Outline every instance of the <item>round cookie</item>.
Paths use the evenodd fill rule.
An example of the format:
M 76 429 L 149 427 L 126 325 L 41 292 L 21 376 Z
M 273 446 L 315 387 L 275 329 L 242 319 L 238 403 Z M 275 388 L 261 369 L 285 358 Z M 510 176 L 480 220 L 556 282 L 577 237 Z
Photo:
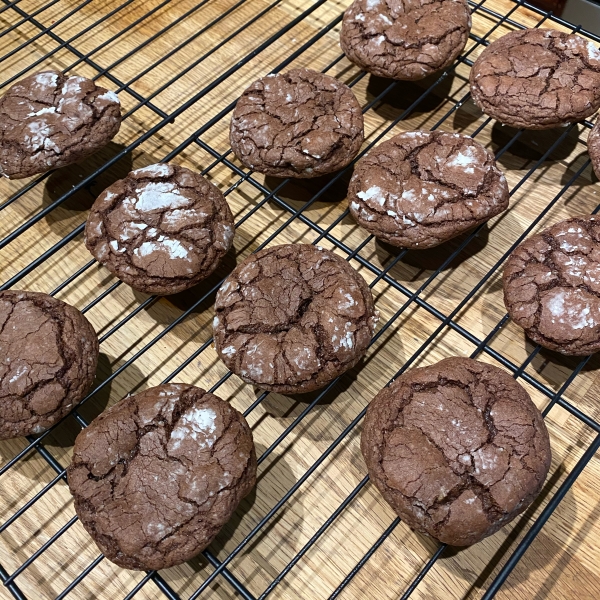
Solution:
M 0 292 L 0 439 L 5 439 L 41 433 L 62 419 L 85 395 L 94 381 L 99 351 L 98 340 L 94 329 L 84 316 L 75 308 L 46 294 L 13 290 Z
M 587 142 L 588 147 L 588 151 L 595 174 L 600 180 L 600 120 L 597 119 L 589 134 Z
M 419 80 L 450 65 L 465 47 L 471 26 L 470 8 L 465 0 L 417 0 L 413 2 L 398 2 L 394 0 L 355 0 L 344 13 L 340 38 L 341 48 L 349 59 L 363 69 L 378 76 L 401 80 Z
M 187 561 L 206 548 L 235 511 L 239 503 L 254 487 L 256 478 L 256 458 L 251 431 L 243 416 L 218 397 L 190 385 L 169 384 L 155 387 L 124 399 L 104 412 L 79 434 L 75 442 L 72 461 L 68 469 L 68 483 L 79 519 L 105 556 L 117 565 L 130 569 L 145 570 L 167 568 Z
M 108 143 L 119 131 L 121 120 L 120 103 L 116 94 L 96 85 L 93 81 L 79 76 L 67 76 L 55 71 L 44 71 L 27 77 L 11 86 L 0 99 L 0 174 L 11 179 L 20 179 L 74 163 L 90 155 Z
M 494 533 L 528 507 L 541 490 L 551 464 L 551 452 L 548 433 L 541 414 L 522 387 L 507 373 L 498 368 L 466 358 L 449 358 L 431 366 L 410 370 L 378 393 L 367 409 L 361 441 L 361 448 L 370 478 L 390 505 L 411 528 L 449 545 L 464 546 L 473 544 Z
M 304 393 L 320 388 L 355 365 L 365 353 L 378 319 L 370 290 L 361 276 L 344 260 L 331 252 L 311 245 L 290 244 L 264 249 L 250 256 L 231 273 L 217 293 L 215 306 L 214 335 L 216 350 L 228 368 L 244 380 L 263 389 L 283 393 Z
M 536 235 L 532 236 L 519 245 L 508 258 L 503 275 L 504 301 L 511 318 L 524 329 L 528 337 L 538 344 L 566 355 L 583 356 L 600 351 L 600 216 L 580 216 L 558 223 Z
M 233 114 L 230 126 L 230 143 L 234 152 L 244 165 L 259 172 L 278 177 L 309 178 L 319 176 L 339 170 L 349 164 L 359 151 L 364 138 L 364 124 L 361 108 L 350 88 L 333 77 L 307 69 L 293 69 L 285 74 L 270 75 L 256 81 L 246 89 L 238 101 Z
M 600 106 L 600 52 L 593 43 L 585 40 L 581 36 L 548 29 L 527 29 L 510 32 L 488 46 L 480 55 L 473 65 L 470 74 L 471 91 L 473 99 L 483 112 L 504 124 L 529 129 L 548 129 L 583 119 L 595 113 Z
M 509 194 L 506 178 L 496 166 L 494 156 L 469 136 L 433 131 L 403 132 L 378 146 L 357 162 L 348 190 L 349 211 L 359 225 L 380 239 L 395 246 L 420 249 L 434 247 L 484 222 L 508 208 Z
M 232 214 L 222 193 L 201 175 L 179 166 L 167 164 L 155 164 L 132 172 L 106 189 L 95 201 L 87 220 L 85 231 L 85 244 L 96 259 L 120 279 L 135 289 L 147 293 L 164 295 L 178 293 L 195 285 L 211 274 L 232 245 L 234 234 L 234 224 Z

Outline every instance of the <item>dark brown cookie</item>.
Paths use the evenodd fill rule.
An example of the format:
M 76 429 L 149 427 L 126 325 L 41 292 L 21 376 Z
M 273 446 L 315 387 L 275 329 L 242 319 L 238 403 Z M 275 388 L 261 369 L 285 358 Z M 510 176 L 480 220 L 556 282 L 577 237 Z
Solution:
M 411 248 L 430 248 L 462 233 L 500 213 L 508 207 L 509 193 L 505 177 L 498 169 L 493 155 L 469 136 L 440 132 L 415 131 L 400 134 L 379 145 L 357 163 L 349 186 L 348 197 L 350 213 L 360 225 L 380 239 L 396 246 Z
M 104 412 L 79 434 L 75 443 L 72 462 L 68 469 L 68 483 L 75 502 L 75 509 L 83 525 L 108 559 L 120 566 L 131 569 L 162 569 L 185 562 L 206 548 L 235 511 L 239 503 L 254 487 L 256 478 L 256 458 L 251 431 L 243 416 L 218 397 L 190 385 L 170 384 L 152 388 L 124 399 Z
M 466 358 L 449 358 L 431 366 L 410 370 L 380 392 L 369 405 L 362 434 L 361 447 L 370 478 L 390 505 L 411 528 L 450 545 L 463 546 L 473 544 L 494 533 L 526 509 L 540 492 L 551 464 L 551 452 L 548 433 L 540 412 L 520 385 L 507 373 L 498 368 Z
M 85 396 L 94 380 L 99 352 L 98 340 L 94 329 L 84 316 L 75 308 L 46 294 L 22 291 L 1 291 L 0 296 L 0 439 L 4 439 L 41 433 L 59 421 Z
M 222 193 L 204 177 L 183 167 L 166 164 L 156 164 L 130 172 L 126 178 L 118 181 L 105 190 L 96 200 L 88 217 L 85 230 L 86 246 L 96 259 L 120 279 L 135 289 L 148 293 L 165 295 L 177 293 L 192 287 L 212 273 L 232 245 L 234 234 L 234 224 L 232 214 Z
M 0 174 L 12 179 L 27 177 L 76 162 L 90 155 L 108 143 L 119 131 L 121 120 L 120 103 L 116 94 L 96 85 L 93 81 L 79 76 L 67 76 L 55 71 L 45 71 L 27 77 L 10 87 L 0 99 Z
M 361 108 L 349 87 L 332 77 L 307 69 L 295 69 L 284 74 L 270 75 L 255 82 L 243 92 L 235 108 L 230 125 L 230 141 L 232 149 L 244 165 L 259 172 L 279 177 L 310 178 L 333 172 L 347 166 L 359 151 L 364 138 L 364 126 Z
M 598 118 L 589 134 L 587 143 L 588 147 L 588 151 L 595 174 L 600 180 L 600 121 Z
M 344 260 L 331 252 L 311 245 L 291 244 L 268 248 L 250 256 L 231 273 L 216 295 L 214 329 L 216 350 L 227 367 L 247 382 L 268 390 L 283 393 L 304 393 L 320 388 L 355 365 L 365 353 L 378 319 L 370 290 L 361 276 Z
M 470 11 L 466 0 L 417 0 L 413 2 L 401 2 L 397 0 L 355 0 L 344 14 L 339 43 L 348 58 L 363 69 L 378 76 L 402 80 L 418 80 L 449 66 L 465 47 L 471 26 Z
M 529 29 L 510 32 L 487 47 L 474 63 L 470 75 L 471 92 L 474 100 L 481 110 L 504 124 L 531 129 L 547 129 L 583 119 L 595 113 L 600 106 L 600 53 L 594 44 L 577 35 L 546 29 Z
M 525 330 L 526 334 L 535 342 L 545 347 L 567 355 L 589 355 L 600 350 L 600 217 L 582 216 L 563 221 L 529 238 L 517 247 L 507 260 L 503 277 L 505 305 L 512 319 Z

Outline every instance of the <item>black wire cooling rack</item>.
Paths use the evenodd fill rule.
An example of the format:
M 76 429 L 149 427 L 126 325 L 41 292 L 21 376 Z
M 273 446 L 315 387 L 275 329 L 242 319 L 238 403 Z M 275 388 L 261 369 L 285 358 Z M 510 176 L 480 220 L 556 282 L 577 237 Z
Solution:
M 0 250 L 17 247 L 31 229 L 80 191 L 88 188 L 106 171 L 150 139 L 169 135 L 169 126 L 222 85 L 236 78 L 239 71 L 251 61 L 269 54 L 271 47 L 324 5 L 328 0 L 293 5 L 288 18 L 274 34 L 239 55 L 239 60 L 195 87 L 199 90 L 169 112 L 160 108 L 154 99 L 220 49 L 234 44 L 248 28 L 257 24 L 281 4 L 281 0 L 258 6 L 252 15 L 236 20 L 236 11 L 248 2 L 241 0 L 206 19 L 201 11 L 219 1 L 203 0 L 159 27 L 136 47 L 107 65 L 95 56 L 143 23 L 154 18 L 171 0 L 147 7 L 137 18 L 125 18 L 119 31 L 96 46 L 80 48 L 80 41 L 116 15 L 125 14 L 135 0 L 104 10 L 89 0 L 74 5 L 55 0 L 35 6 L 25 0 L 3 1 L 0 19 L 11 15 L 10 25 L 0 32 L 0 38 L 15 36 L 13 48 L 0 58 L 0 64 L 26 51 L 29 59 L 0 84 L 1 90 L 32 71 L 49 65 L 52 58 L 63 53 L 70 57 L 66 71 L 87 67 L 137 104 L 125 113 L 125 123 L 139 119 L 141 110 L 152 117 L 148 126 L 138 129 L 131 142 L 43 208 L 27 214 L 0 242 Z M 301 204 L 288 201 L 283 193 L 291 181 L 282 179 L 272 186 L 239 166 L 230 151 L 217 151 L 211 140 L 211 129 L 229 118 L 235 99 L 180 141 L 162 160 L 171 161 L 193 148 L 200 148 L 210 159 L 202 172 L 209 175 L 217 167 L 227 169 L 234 182 L 224 191 L 227 196 L 243 184 L 250 185 L 260 199 L 236 221 L 236 228 L 271 204 L 285 215 L 280 224 L 255 250 L 276 241 L 294 222 L 299 222 L 313 234 L 312 243 L 326 243 L 371 275 L 371 288 L 382 282 L 404 299 L 393 314 L 381 324 L 370 346 L 381 345 L 403 315 L 416 306 L 436 323 L 393 377 L 416 364 L 448 329 L 473 347 L 471 357 L 483 355 L 506 369 L 546 399 L 544 417 L 557 405 L 594 433 L 574 465 L 541 510 L 481 596 L 485 599 L 493 598 L 600 446 L 600 423 L 565 397 L 565 393 L 590 360 L 589 356 L 568 368 L 557 390 L 528 369 L 541 350 L 535 346 L 519 365 L 504 352 L 493 348 L 492 342 L 509 322 L 506 314 L 481 339 L 456 318 L 498 272 L 510 252 L 533 231 L 589 167 L 589 160 L 583 160 L 546 205 L 537 210 L 521 233 L 499 256 L 448 314 L 435 307 L 435 296 L 425 294 L 444 270 L 485 231 L 485 224 L 460 239 L 415 290 L 394 277 L 394 269 L 408 254 L 400 249 L 382 268 L 362 253 L 373 238 L 365 235 L 360 244 L 335 233 L 349 212 L 343 209 L 330 224 L 320 223 L 308 209 L 326 197 L 347 174 L 346 170 L 318 184 Z M 202 554 L 213 570 L 184 597 L 192 600 L 212 592 L 215 579 L 230 593 L 247 599 L 276 597 L 279 586 L 363 491 L 369 480 L 366 475 L 337 506 L 262 591 L 251 593 L 249 575 L 236 572 L 234 559 L 249 549 L 258 537 L 266 536 L 277 515 L 328 458 L 335 454 L 365 416 L 361 409 L 290 488 L 286 489 L 232 550 L 218 557 L 209 549 Z M 513 3 L 503 14 L 489 7 L 489 0 L 470 2 L 474 15 L 484 15 L 490 25 L 484 35 L 472 34 L 466 50 L 449 71 L 436 75 L 407 108 L 371 135 L 361 155 L 422 106 L 459 66 L 471 67 L 472 59 L 500 27 L 523 28 L 517 12 L 525 7 L 538 19 L 534 26 L 560 26 L 578 32 L 597 44 L 600 38 L 523 2 Z M 47 444 L 58 425 L 36 438 L 30 438 L 0 469 L 0 479 L 37 453 L 56 475 L 33 495 L 1 509 L 0 539 L 54 487 L 65 482 L 65 468 Z M 148 351 L 213 297 L 220 284 L 219 280 L 102 381 L 88 395 L 70 417 L 80 428 L 88 425 L 81 413 L 82 406 L 133 365 L 143 363 Z M 180 68 L 165 83 L 143 94 L 133 84 L 202 35 L 220 27 L 229 32 L 206 46 L 195 61 Z M 19 581 L 78 520 L 74 515 L 10 572 L 0 564 L 0 577 L 6 589 L 17 599 L 45 597 L 43 593 L 26 595 Z M 182 41 L 176 39 L 171 50 L 124 79 L 117 68 L 177 26 L 186 22 L 194 24 L 192 33 Z M 83 224 L 78 225 L 13 275 L 0 289 L 12 288 L 60 255 L 60 251 L 82 234 Z M 328 597 L 337 599 L 401 523 L 396 517 L 370 547 L 355 560 Z M 314 396 L 259 456 L 259 467 L 324 399 L 335 394 L 335 381 Z M 310 53 L 320 39 L 339 30 L 343 5 L 330 22 L 322 22 L 309 39 L 268 71 L 277 72 Z M 513 196 L 569 137 L 579 125 L 572 124 L 557 134 L 510 191 Z M 169 600 L 183 598 L 159 572 L 148 572 L 122 595 L 128 599 L 138 596 L 152 582 Z M 441 544 L 410 580 L 394 584 L 394 595 L 408 598 L 448 549 Z M 101 345 L 159 299 L 153 296 L 142 300 L 100 335 Z M 45 174 L 21 185 L 0 206 L 0 213 L 17 204 L 49 178 Z M 89 275 L 96 262 L 91 259 L 73 272 L 66 268 L 61 283 L 53 290 L 45 290 L 55 295 Z M 78 597 L 77 588 L 105 558 L 99 554 L 55 598 Z M 363 108 L 366 117 L 403 83 L 387 81 Z M 207 339 L 163 380 L 171 381 L 209 349 L 212 339 Z M 96 20 L 67 37 L 60 25 L 78 22 L 78 16 L 88 8 Z M 458 98 L 431 128 L 443 126 L 469 99 L 468 91 Z M 116 280 L 82 308 L 85 314 L 115 292 L 121 283 Z M 524 132 L 515 130 L 496 152 L 498 160 L 518 143 Z M 262 392 L 243 412 L 248 417 L 269 395 Z M 474 138 L 494 123 L 484 118 L 472 134 Z M 345 58 L 341 54 L 323 69 L 329 72 Z M 224 374 L 210 389 L 215 392 L 232 374 Z M 359 71 L 348 84 L 354 86 L 368 75 Z M 579 124 L 585 132 L 592 123 Z M 63 13 L 52 12 L 61 5 Z

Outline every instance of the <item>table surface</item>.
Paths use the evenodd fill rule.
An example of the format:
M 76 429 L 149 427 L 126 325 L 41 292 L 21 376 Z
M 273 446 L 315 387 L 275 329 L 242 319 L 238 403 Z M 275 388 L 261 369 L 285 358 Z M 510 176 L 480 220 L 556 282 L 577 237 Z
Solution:
M 56 0 L 35 17 L 49 32 L 20 17 L 16 7 L 30 13 L 45 5 L 39 0 L 25 0 L 0 14 L 1 29 L 15 26 L 0 38 L 2 81 L 17 75 L 34 63 L 94 77 L 107 68 L 98 82 L 111 89 L 130 82 L 119 94 L 127 117 L 112 144 L 82 164 L 59 170 L 32 186 L 29 181 L 0 181 L 0 199 L 20 195 L 1 211 L 0 239 L 63 195 L 109 160 L 123 154 L 113 165 L 52 210 L 0 252 L 1 280 L 8 280 L 83 222 L 92 201 L 105 187 L 132 169 L 163 160 L 239 96 L 250 82 L 273 69 L 340 15 L 349 1 L 321 0 L 313 11 L 253 58 L 245 56 L 314 4 L 300 1 L 171 0 L 88 1 Z M 259 466 L 257 486 L 209 548 L 213 555 L 223 560 L 336 440 L 382 386 L 418 351 L 411 365 L 422 366 L 452 355 L 469 356 L 505 316 L 499 270 L 494 272 L 452 320 L 459 328 L 443 326 L 424 350 L 420 347 L 440 326 L 439 315 L 448 316 L 535 220 L 535 230 L 572 215 L 588 213 L 598 206 L 600 186 L 588 166 L 563 194 L 560 190 L 585 163 L 588 128 L 579 124 L 568 131 L 524 132 L 498 160 L 513 191 L 509 211 L 493 219 L 450 265 L 436 274 L 439 265 L 466 237 L 432 250 L 408 252 L 387 271 L 399 287 L 385 278 L 375 282 L 373 293 L 384 325 L 417 289 L 422 303 L 411 302 L 372 346 L 364 362 L 347 375 L 304 416 Z M 186 144 L 172 161 L 199 171 L 211 167 L 207 176 L 225 192 L 237 222 L 250 213 L 237 229 L 234 248 L 217 273 L 193 290 L 150 303 L 118 329 L 110 330 L 148 298 L 123 284 L 113 289 L 85 312 L 102 339 L 98 382 L 114 373 L 210 290 L 241 260 L 269 238 L 324 185 L 323 181 L 290 183 L 277 192 L 280 203 L 264 197 L 281 182 L 255 174 L 244 180 L 222 160 L 215 165 L 211 151 L 227 153 L 228 113 L 203 130 L 200 143 Z M 600 587 L 598 538 L 600 461 L 594 456 L 496 596 L 503 599 L 597 598 Z M 359 449 L 359 422 L 229 565 L 230 570 L 257 598 L 367 474 Z M 479 598 L 593 439 L 595 432 L 559 405 L 553 407 L 547 418 L 553 452 L 551 472 L 538 500 L 519 518 L 496 535 L 469 549 L 446 550 L 411 596 L 417 599 Z M 393 521 L 395 516 L 368 482 L 273 591 L 272 598 L 327 598 Z M 451 110 L 468 92 L 468 65 L 460 63 L 407 118 L 386 129 L 432 83 L 400 83 L 365 113 L 365 146 L 379 137 L 419 128 L 466 132 L 497 153 L 516 132 L 486 119 L 470 100 Z M 87 422 L 128 393 L 160 383 L 211 337 L 213 294 L 79 408 Z M 439 546 L 399 523 L 343 591 L 342 598 L 398 598 Z M 0 563 L 10 574 L 74 517 L 73 503 L 62 478 L 0 535 Z M 100 552 L 77 521 L 15 580 L 27 598 L 55 598 Z M 365 75 L 340 54 L 339 22 L 296 56 L 291 65 L 322 70 L 339 58 L 327 72 L 350 84 L 364 107 L 390 83 Z M 1 477 L 0 523 L 6 520 L 57 475 L 39 453 L 31 452 Z M 271 393 L 248 414 L 259 456 L 270 447 L 318 395 L 287 397 Z M 80 233 L 17 283 L 15 287 L 49 293 L 90 260 Z M 101 561 L 68 597 L 114 599 L 126 596 L 145 575 Z M 550 399 L 525 380 L 536 380 L 555 392 L 580 362 L 541 350 L 526 364 L 521 381 L 541 409 Z M 478 358 L 496 365 L 498 353 L 518 369 L 535 349 L 515 324 L 503 322 Z M 117 281 L 96 263 L 57 293 L 57 297 L 84 309 Z M 599 417 L 598 357 L 590 359 L 563 396 L 593 418 Z M 346 175 L 302 212 L 321 227 L 328 228 L 346 210 Z M 174 378 L 209 389 L 228 372 L 210 345 Z M 160 574 L 185 599 L 215 570 L 202 556 Z M 369 240 L 360 250 L 361 260 L 350 261 L 371 284 L 399 251 Z M 43 444 L 63 467 L 67 466 L 79 426 L 71 416 Z M 216 392 L 239 410 L 246 410 L 261 393 L 232 376 Z M 296 217 L 268 243 L 311 243 L 319 235 L 310 224 Z M 330 229 L 333 236 L 353 251 L 369 237 L 346 215 Z M 473 16 L 473 34 L 483 37 L 499 20 L 494 15 L 478 9 Z M 28 445 L 24 439 L 0 442 L 0 464 L 4 464 Z M 204 594 L 216 599 L 236 597 L 232 586 L 218 577 Z M 523 25 L 536 26 L 541 17 L 520 7 L 511 16 Z M 488 0 L 483 6 L 503 14 L 516 7 L 507 0 Z M 139 590 L 135 598 L 163 598 L 153 580 Z M 168 124 L 162 121 L 203 89 L 205 93 Z M 156 125 L 156 132 L 127 153 L 121 151 Z M 470 38 L 466 49 L 473 60 L 483 48 Z M 505 24 L 492 31 L 492 41 L 513 28 Z M 564 139 L 548 157 L 542 155 L 562 135 Z M 150 96 L 152 107 L 139 101 Z M 0 586 L 0 598 L 10 595 Z

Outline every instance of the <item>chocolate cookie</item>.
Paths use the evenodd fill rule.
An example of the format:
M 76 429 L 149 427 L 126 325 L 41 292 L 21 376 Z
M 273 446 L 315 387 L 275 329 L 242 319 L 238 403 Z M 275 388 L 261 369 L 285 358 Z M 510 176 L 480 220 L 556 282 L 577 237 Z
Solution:
M 22 291 L 1 291 L 0 296 L 0 439 L 4 439 L 41 433 L 59 421 L 85 396 L 94 380 L 99 352 L 98 340 L 94 329 L 84 316 L 75 308 L 46 294 Z
M 364 138 L 364 126 L 361 108 L 349 87 L 332 77 L 307 69 L 294 69 L 285 74 L 270 75 L 255 82 L 246 89 L 238 101 L 232 117 L 230 128 L 230 143 L 234 152 L 244 165 L 259 172 L 279 177 L 310 178 L 333 172 L 347 166 L 359 151 Z
M 378 393 L 368 407 L 360 446 L 371 479 L 388 503 L 411 528 L 449 545 L 462 546 L 471 545 L 496 532 L 528 507 L 541 490 L 551 464 L 551 452 L 548 433 L 541 414 L 522 387 L 507 373 L 498 368 L 466 358 L 449 358 L 429 367 L 412 369 Z
M 143 570 L 167 568 L 187 561 L 206 548 L 235 511 L 239 503 L 254 487 L 256 478 L 256 458 L 251 431 L 243 416 L 218 397 L 190 385 L 170 384 L 152 388 L 124 399 L 104 412 L 79 434 L 75 443 L 72 462 L 68 469 L 68 484 L 74 499 L 76 512 L 83 525 L 108 559 L 125 568 Z
M 247 382 L 268 390 L 283 393 L 304 393 L 320 388 L 355 365 L 364 354 L 371 339 L 378 317 L 369 288 L 361 276 L 344 260 L 331 252 L 311 245 L 291 244 L 268 248 L 250 256 L 233 271 L 218 291 L 215 304 L 214 333 L 216 350 L 228 368 Z
M 505 124 L 530 129 L 547 129 L 583 119 L 595 113 L 600 106 L 600 53 L 594 44 L 577 35 L 546 29 L 528 29 L 511 32 L 489 45 L 476 60 L 470 72 L 471 93 L 475 102 L 483 112 Z
M 0 100 L 0 174 L 12 179 L 24 178 L 74 163 L 90 155 L 108 143 L 119 131 L 121 120 L 120 103 L 116 94 L 96 85 L 93 81 L 79 76 L 67 76 L 55 71 L 45 71 L 27 77 L 11 86 Z
M 177 293 L 192 287 L 212 273 L 232 245 L 234 234 L 234 224 L 232 214 L 222 193 L 201 175 L 179 166 L 167 164 L 156 164 L 130 172 L 126 178 L 118 181 L 105 190 L 96 200 L 88 217 L 85 230 L 85 244 L 96 259 L 120 279 L 135 289 L 147 293 L 164 295 Z
M 378 238 L 392 245 L 409 248 L 430 248 L 458 235 L 502 212 L 508 207 L 509 193 L 505 177 L 497 168 L 493 154 L 468 136 L 440 132 L 415 131 L 400 134 L 379 145 L 357 163 L 349 186 L 348 197 L 350 213 L 360 225 Z
M 563 354 L 580 356 L 589 355 L 600 350 L 600 217 L 582 216 L 563 221 L 529 238 L 517 247 L 507 260 L 503 277 L 505 305 L 511 317 L 534 342 Z
M 471 26 L 470 11 L 466 0 L 417 0 L 413 2 L 399 2 L 395 0 L 355 0 L 344 14 L 340 38 L 341 48 L 351 61 L 363 69 L 378 76 L 401 80 L 418 80 L 449 66 L 465 47 Z
M 600 120 L 597 119 L 589 134 L 587 142 L 588 147 L 588 151 L 595 174 L 600 180 Z

